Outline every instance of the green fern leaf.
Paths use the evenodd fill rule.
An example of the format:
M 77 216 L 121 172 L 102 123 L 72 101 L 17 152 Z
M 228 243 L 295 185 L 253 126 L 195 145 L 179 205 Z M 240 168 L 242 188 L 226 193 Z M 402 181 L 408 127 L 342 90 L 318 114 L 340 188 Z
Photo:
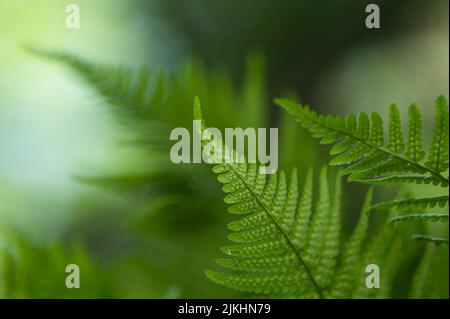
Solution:
M 407 146 L 406 157 L 415 162 L 419 162 L 425 157 L 425 153 L 423 150 L 423 141 L 422 122 L 420 110 L 416 104 L 412 104 L 409 109 L 408 137 Z
M 432 208 L 437 206 L 440 207 L 444 207 L 448 205 L 449 196 L 439 196 L 437 197 L 413 198 L 409 199 L 393 200 L 393 201 L 378 203 L 372 206 L 370 210 L 388 210 L 392 208 L 397 208 L 403 210 L 408 209 L 412 210 L 417 209 Z
M 429 236 L 420 234 L 419 234 L 411 236 L 413 237 L 411 238 L 418 241 L 422 241 L 435 244 L 437 245 L 444 244 L 448 244 L 449 240 L 445 238 Z
M 395 104 L 392 104 L 389 111 L 389 129 L 387 149 L 397 154 L 401 154 L 404 149 L 404 143 L 402 133 L 402 128 L 400 116 L 400 112 L 398 108 Z
M 396 105 L 392 104 L 389 110 L 389 127 L 386 145 L 384 141 L 383 121 L 375 111 L 369 118 L 365 113 L 361 113 L 356 117 L 350 114 L 344 117 L 319 115 L 307 106 L 301 106 L 291 101 L 277 98 L 276 103 L 283 108 L 307 129 L 317 138 L 321 138 L 320 144 L 334 144 L 330 152 L 333 157 L 330 161 L 330 165 L 345 165 L 341 173 L 348 176 L 347 181 L 374 185 L 429 184 L 445 188 L 449 187 L 449 178 L 442 174 L 448 170 L 449 160 L 449 117 L 448 104 L 444 96 L 438 96 L 435 105 L 435 123 L 434 132 L 428 154 L 423 150 L 423 134 L 421 114 L 419 108 L 414 104 L 410 106 L 408 114 L 408 134 L 406 146 L 403 137 L 400 112 Z M 448 205 L 448 195 L 432 198 L 402 199 L 376 204 L 370 209 L 377 210 L 388 210 L 392 208 L 405 209 L 420 209 L 437 206 L 442 207 Z M 426 156 L 428 161 L 423 162 Z
M 368 209 L 369 209 L 372 199 L 373 190 L 371 188 L 366 196 L 360 218 L 355 230 L 345 247 L 341 267 L 337 273 L 335 282 L 333 288 L 333 298 L 350 298 L 352 292 L 355 288 L 356 278 L 358 278 L 358 271 L 362 266 L 360 259 L 360 257 L 364 239 L 366 238 L 369 221 Z
M 313 209 L 312 208 L 313 186 L 313 173 L 310 168 L 306 175 L 302 196 L 298 206 L 297 217 L 294 221 L 293 232 L 293 241 L 294 245 L 297 249 L 301 249 L 302 247 L 306 246 L 307 240 L 306 236 L 309 225 L 309 223 Z
M 318 280 L 321 285 L 325 287 L 329 286 L 332 282 L 332 280 L 338 259 L 340 243 L 341 207 L 341 182 L 339 178 L 336 178 L 333 200 L 330 207 L 325 209 L 330 209 L 329 217 L 326 222 L 327 224 L 325 232 L 322 256 L 318 265 L 315 271 L 316 276 L 318 276 Z M 322 173 L 322 185 L 326 185 L 326 169 Z M 318 198 L 321 198 L 320 194 Z M 321 209 L 324 209 L 323 205 Z
M 330 160 L 330 165 L 347 165 L 342 174 L 349 174 L 349 181 L 354 181 L 378 184 L 385 182 L 389 184 L 393 182 L 398 183 L 429 183 L 438 184 L 442 187 L 448 187 L 448 178 L 441 174 L 448 169 L 448 105 L 444 97 L 440 96 L 436 102 L 436 124 L 427 162 L 422 164 L 422 160 L 426 155 L 423 150 L 422 131 L 422 124 L 420 112 L 416 105 L 412 105 L 409 110 L 408 137 L 406 148 L 403 138 L 400 112 L 395 104 L 391 105 L 389 112 L 389 121 L 388 140 L 385 146 L 384 141 L 383 124 L 380 116 L 376 113 L 372 113 L 370 119 L 365 113 L 361 113 L 356 117 L 350 114 L 344 117 L 319 115 L 307 106 L 301 106 L 291 101 L 277 98 L 276 103 L 292 115 L 317 138 L 321 138 L 323 144 L 335 143 L 329 154 L 335 156 Z M 412 173 L 415 177 L 411 178 Z
M 258 183 L 258 166 L 254 164 L 220 164 L 214 169 L 220 172 L 218 180 L 224 184 L 224 190 L 234 190 L 226 196 L 225 201 L 235 207 L 245 207 L 246 221 L 240 221 L 247 226 L 231 235 L 230 239 L 238 244 L 222 248 L 224 253 L 231 257 L 229 260 L 219 260 L 220 264 L 234 269 L 245 270 L 245 273 L 236 274 L 207 271 L 208 277 L 217 282 L 236 289 L 253 293 L 288 294 L 294 294 L 299 293 L 299 289 L 303 291 L 314 291 L 319 297 L 323 297 L 323 293 L 303 257 L 293 243 L 292 238 L 282 226 L 281 215 L 286 204 L 286 193 L 287 189 L 286 180 L 282 172 L 279 178 L 272 174 L 268 181 Z M 266 268 L 277 270 L 276 274 L 257 272 Z M 296 177 L 295 171 L 291 174 L 291 179 Z M 279 267 L 283 265 L 291 265 L 288 267 Z M 236 213 L 236 208 L 231 212 Z M 254 208 L 250 211 L 248 207 Z M 290 259 L 291 263 L 286 264 Z
M 215 260 L 229 271 L 219 271 L 207 270 L 206 275 L 215 282 L 228 287 L 252 294 L 276 297 L 308 297 L 313 298 L 336 297 L 351 297 L 359 286 L 357 278 L 362 266 L 362 247 L 366 237 L 369 217 L 368 210 L 371 202 L 372 192 L 367 195 L 360 221 L 346 247 L 345 256 L 341 262 L 338 261 L 339 252 L 341 191 L 339 177 L 337 177 L 333 195 L 330 196 L 326 168 L 321 170 L 319 178 L 318 197 L 314 198 L 313 173 L 309 171 L 305 179 L 302 196 L 298 196 L 298 179 L 296 169 L 287 179 L 284 172 L 268 176 L 260 173 L 258 165 L 253 163 L 249 164 L 244 161 L 240 163 L 226 163 L 216 164 L 213 169 L 226 194 L 224 201 L 229 204 L 229 212 L 240 217 L 228 225 L 231 232 L 229 238 L 234 244 L 222 248 L 223 253 L 228 257 Z M 203 122 L 201 130 L 207 129 L 204 124 L 198 99 L 194 101 L 194 118 Z
M 444 214 L 422 213 L 417 213 L 415 214 L 409 214 L 397 216 L 394 217 L 390 220 L 392 224 L 393 223 L 407 221 L 412 221 L 419 220 L 431 222 L 443 222 L 448 221 L 449 214 Z
M 444 172 L 448 169 L 449 163 L 449 115 L 448 104 L 446 100 L 442 95 L 436 101 L 435 108 L 435 112 L 436 116 L 434 133 L 432 139 L 428 157 L 428 161 L 424 164 L 431 169 L 436 172 Z
M 396 176 L 386 176 L 374 178 L 367 178 L 365 174 L 356 174 L 351 175 L 348 179 L 350 181 L 355 181 L 366 184 L 377 185 L 403 184 L 411 183 L 422 184 L 431 184 L 435 186 L 440 186 L 444 187 L 449 185 L 442 183 L 441 180 L 434 176 L 426 176 L 415 174 L 407 174 Z

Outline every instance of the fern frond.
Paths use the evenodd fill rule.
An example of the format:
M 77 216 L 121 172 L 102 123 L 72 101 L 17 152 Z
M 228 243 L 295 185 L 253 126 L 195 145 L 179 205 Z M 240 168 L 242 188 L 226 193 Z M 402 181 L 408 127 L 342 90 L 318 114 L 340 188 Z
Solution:
M 337 272 L 335 282 L 332 289 L 334 298 L 349 298 L 355 288 L 355 284 L 357 281 L 358 275 L 358 271 L 363 266 L 360 259 L 363 242 L 366 237 L 369 223 L 369 219 L 368 210 L 372 201 L 373 191 L 371 188 L 366 196 L 359 221 L 351 237 L 345 247 L 343 258 L 339 271 Z
M 283 108 L 290 114 L 316 137 L 321 139 L 320 144 L 334 144 L 330 152 L 333 157 L 330 162 L 331 165 L 345 165 L 341 173 L 348 176 L 347 181 L 373 185 L 426 184 L 448 188 L 450 179 L 442 174 L 448 170 L 449 162 L 449 115 L 448 104 L 444 96 L 439 96 L 435 103 L 435 126 L 428 154 L 423 149 L 423 127 L 420 109 L 414 103 L 410 106 L 408 114 L 408 136 L 405 144 L 402 132 L 401 116 L 398 107 L 394 104 L 390 105 L 387 139 L 387 144 L 384 140 L 383 122 L 379 114 L 375 112 L 371 113 L 370 117 L 364 113 L 359 113 L 357 117 L 351 114 L 344 117 L 319 115 L 307 106 L 302 106 L 286 99 L 277 99 L 276 103 Z M 403 199 L 380 203 L 373 206 L 371 210 L 388 210 L 392 208 L 414 210 L 448 205 L 448 195 L 438 197 Z
M 323 293 L 300 252 L 294 245 L 292 237 L 288 233 L 289 229 L 282 226 L 282 215 L 293 215 L 295 205 L 288 205 L 286 200 L 287 192 L 296 186 L 287 187 L 286 180 L 283 173 L 278 176 L 272 174 L 268 181 L 261 178 L 256 164 L 220 164 L 213 169 L 219 174 L 218 180 L 224 184 L 224 191 L 229 192 L 224 201 L 233 206 L 232 213 L 246 214 L 245 221 L 246 228 L 233 233 L 228 237 L 237 244 L 223 248 L 224 253 L 233 258 L 219 261 L 221 265 L 246 272 L 238 274 L 220 273 L 212 271 L 207 272 L 208 277 L 217 282 L 239 290 L 256 293 L 285 294 L 293 294 L 298 293 L 299 289 L 312 290 L 319 296 L 323 298 Z M 276 274 L 260 273 L 259 270 L 266 269 L 278 270 Z M 290 185 L 295 185 L 296 171 L 292 172 Z M 278 267 L 284 264 L 289 265 L 282 273 L 283 267 Z M 291 263 L 285 264 L 289 259 Z M 296 201 L 293 197 L 291 201 Z
M 128 195 L 133 199 L 141 199 L 145 193 L 152 193 L 157 188 L 168 191 L 164 195 L 175 195 L 172 190 L 189 190 L 191 187 L 165 187 L 166 181 L 175 180 L 184 185 L 191 185 L 192 178 L 206 178 L 212 181 L 210 173 L 202 166 L 194 172 L 181 165 L 174 166 L 167 155 L 172 144 L 167 137 L 174 127 L 188 127 L 192 126 L 190 99 L 196 94 L 201 94 L 205 100 L 215 101 L 216 109 L 210 116 L 216 121 L 220 121 L 219 127 L 227 127 L 239 119 L 239 123 L 254 127 L 262 127 L 263 116 L 254 117 L 258 109 L 264 106 L 258 101 L 265 101 L 264 80 L 264 62 L 260 56 L 256 55 L 249 57 L 245 71 L 249 82 L 237 89 L 227 71 L 208 71 L 198 61 L 188 61 L 175 70 L 165 70 L 143 67 L 139 69 L 101 64 L 69 53 L 34 49 L 28 49 L 34 54 L 66 66 L 83 80 L 101 99 L 109 104 L 109 110 L 118 115 L 116 119 L 127 127 L 130 137 L 120 145 L 133 146 L 135 150 L 145 153 L 145 163 L 131 173 L 124 171 L 121 167 L 119 172 L 105 172 L 105 177 L 80 178 L 81 181 Z M 143 181 L 136 181 L 136 175 L 152 178 L 153 186 Z M 202 196 L 202 202 L 207 192 L 200 192 L 196 194 Z M 184 198 L 192 197 L 190 192 L 186 192 Z M 145 199 L 152 200 L 153 196 Z M 184 180 L 179 176 L 185 176 Z
M 190 189 L 185 178 L 183 176 L 175 175 L 168 179 L 166 174 L 126 174 L 128 175 L 108 176 L 102 176 L 96 177 L 75 175 L 74 179 L 79 182 L 89 185 L 108 190 L 120 195 L 133 199 L 134 201 L 143 203 L 157 196 L 166 195 L 170 193 L 172 196 L 178 193 L 181 195 L 186 195 L 186 192 Z
M 418 220 L 430 222 L 448 222 L 448 217 L 449 217 L 448 213 L 446 214 L 421 213 L 418 213 L 414 214 L 409 214 L 397 216 L 393 217 L 390 221 L 392 223 L 408 221 L 413 221 Z
M 422 241 L 438 245 L 443 244 L 448 244 L 449 242 L 449 240 L 445 238 L 429 236 L 420 234 L 417 234 L 412 236 L 412 239 L 419 241 Z
M 295 246 L 299 249 L 302 247 L 306 246 L 307 240 L 306 236 L 308 227 L 309 227 L 311 215 L 313 210 L 312 208 L 313 192 L 313 172 L 310 168 L 306 174 L 303 190 L 296 214 L 297 217 L 294 222 L 293 231 L 294 236 L 293 241 Z
M 449 164 L 449 112 L 448 105 L 446 100 L 442 95 L 436 100 L 435 107 L 435 126 L 428 155 L 428 161 L 424 164 L 435 172 L 444 172 L 448 170 Z
M 416 104 L 412 104 L 409 110 L 408 136 L 406 155 L 409 159 L 415 162 L 419 162 L 425 157 L 425 153 L 423 150 L 423 134 L 421 114 L 420 110 Z
M 310 214 L 311 198 L 311 172 L 306 182 L 306 192 L 298 206 L 298 199 L 297 173 L 295 169 L 287 182 L 284 172 L 268 176 L 260 173 L 258 165 L 244 163 L 222 163 L 214 166 L 213 171 L 218 174 L 218 181 L 224 184 L 223 189 L 227 194 L 224 200 L 231 205 L 230 212 L 244 216 L 230 225 L 230 229 L 235 231 L 228 237 L 236 244 L 223 248 L 223 252 L 231 258 L 217 260 L 220 265 L 239 271 L 238 273 L 225 273 L 207 270 L 206 275 L 215 282 L 246 292 L 276 295 L 302 295 L 309 294 L 323 298 L 325 293 L 320 285 L 324 279 L 319 280 L 310 268 L 314 262 L 320 264 L 322 269 L 327 269 L 331 264 L 329 259 L 336 254 L 337 247 L 325 247 L 324 236 L 329 225 L 328 216 L 330 212 L 326 170 L 322 170 L 319 203 L 316 215 Z M 194 103 L 194 119 L 203 120 L 198 99 Z M 300 234 L 292 232 L 298 229 L 306 229 L 305 233 Z M 306 242 L 305 250 L 300 250 L 299 244 Z
M 350 175 L 348 180 L 376 184 L 409 183 L 432 183 L 444 187 L 448 187 L 448 178 L 441 174 L 448 169 L 448 105 L 445 97 L 441 96 L 436 100 L 436 118 L 435 129 L 426 163 L 421 162 L 425 156 L 423 149 L 421 116 L 418 107 L 414 104 L 409 108 L 408 136 L 406 146 L 403 138 L 400 113 L 396 104 L 391 105 L 389 112 L 389 121 L 388 140 L 385 145 L 382 119 L 376 112 L 372 113 L 370 117 L 365 113 L 361 113 L 356 117 L 350 114 L 345 117 L 319 115 L 307 106 L 302 106 L 286 99 L 277 99 L 276 103 L 287 111 L 316 137 L 321 139 L 321 144 L 335 144 L 329 153 L 334 156 L 330 163 L 332 165 L 344 165 L 348 167 L 343 172 Z
M 372 192 L 368 193 L 359 223 L 346 246 L 344 259 L 339 263 L 340 207 L 340 198 L 341 194 L 339 177 L 336 178 L 336 185 L 332 197 L 329 190 L 326 168 L 322 169 L 319 176 L 318 197 L 314 196 L 313 174 L 311 170 L 306 175 L 302 195 L 298 194 L 298 177 L 295 168 L 288 179 L 283 171 L 269 176 L 260 173 L 257 164 L 244 162 L 238 163 L 225 163 L 216 164 L 213 169 L 226 194 L 224 201 L 230 205 L 229 212 L 240 217 L 228 225 L 231 232 L 229 239 L 234 243 L 221 249 L 229 257 L 216 260 L 218 264 L 230 271 L 217 271 L 207 270 L 206 275 L 212 280 L 222 285 L 248 293 L 275 297 L 309 297 L 313 298 L 336 297 L 350 297 L 358 287 L 359 278 L 358 274 L 362 266 L 362 247 L 366 237 L 369 217 L 368 210 L 371 202 Z M 203 122 L 202 130 L 207 129 L 202 117 L 198 98 L 194 103 L 194 118 Z
M 336 178 L 333 198 L 330 209 L 330 215 L 327 220 L 327 228 L 325 232 L 322 256 L 321 261 L 317 268 L 316 272 L 319 277 L 319 282 L 324 286 L 331 285 L 332 279 L 337 263 L 339 253 L 340 243 L 341 215 L 341 198 L 342 194 L 341 189 L 341 182 L 340 178 Z M 326 184 L 326 170 L 321 177 L 324 179 L 321 184 Z
M 389 110 L 389 123 L 388 140 L 388 144 L 386 145 L 387 149 L 394 153 L 399 154 L 403 152 L 405 146 L 402 134 L 402 127 L 401 123 L 400 112 L 396 104 L 392 104 Z
M 437 206 L 442 208 L 448 205 L 449 196 L 438 196 L 436 197 L 414 198 L 403 199 L 386 202 L 377 203 L 371 207 L 371 210 L 388 210 L 392 208 L 402 209 L 400 210 L 408 209 L 412 210 L 417 209 L 432 208 Z
M 373 178 L 365 178 L 363 173 L 362 175 L 356 173 L 351 175 L 348 179 L 350 181 L 356 181 L 364 184 L 377 185 L 387 185 L 415 183 L 416 184 L 424 184 L 426 185 L 431 184 L 435 186 L 441 185 L 444 186 L 449 186 L 434 176 L 427 176 L 412 174 L 408 174 L 393 176 L 388 176 Z
M 160 101 L 164 94 L 164 90 L 167 90 L 166 75 L 161 72 L 151 72 L 147 69 L 143 67 L 137 73 L 128 68 L 117 66 L 108 66 L 96 64 L 70 54 L 61 52 L 52 52 L 31 48 L 30 47 L 29 51 L 46 58 L 65 64 L 82 76 L 89 84 L 93 88 L 109 103 L 115 105 L 123 107 L 116 111 L 127 112 L 138 112 L 145 113 L 152 104 L 156 101 Z

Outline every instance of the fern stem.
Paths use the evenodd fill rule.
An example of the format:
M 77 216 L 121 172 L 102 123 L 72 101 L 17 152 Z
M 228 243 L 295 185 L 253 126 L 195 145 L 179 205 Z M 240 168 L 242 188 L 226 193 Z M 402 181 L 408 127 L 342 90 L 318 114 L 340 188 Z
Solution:
M 270 212 L 268 207 L 261 201 L 257 195 L 253 190 L 236 170 L 231 166 L 233 165 L 228 165 L 230 168 L 238 177 L 245 186 L 249 192 L 253 195 L 255 199 L 258 203 L 263 209 L 272 222 L 273 222 L 277 229 L 282 235 L 285 240 L 296 256 L 299 263 L 304 267 L 305 271 L 312 283 L 320 299 L 326 299 L 321 288 L 315 279 L 312 273 L 304 260 L 292 242 L 289 237 L 275 219 Z

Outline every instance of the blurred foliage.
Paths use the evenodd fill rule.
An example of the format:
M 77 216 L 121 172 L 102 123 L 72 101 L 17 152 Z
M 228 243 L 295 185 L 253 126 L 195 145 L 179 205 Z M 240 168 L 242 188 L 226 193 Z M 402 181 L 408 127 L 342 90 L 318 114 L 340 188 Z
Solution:
M 319 110 L 326 110 L 329 106 L 319 104 L 317 98 L 314 94 L 321 76 L 328 71 L 331 65 L 342 56 L 362 45 L 382 42 L 387 38 L 396 38 L 407 32 L 415 33 L 422 25 L 410 23 L 401 29 L 403 10 L 408 7 L 408 21 L 412 21 L 417 15 L 440 5 L 443 1 L 437 0 L 424 2 L 419 0 L 377 1 L 382 13 L 382 31 L 368 32 L 363 26 L 367 1 L 357 0 L 345 0 L 337 1 L 331 0 L 309 1 L 287 0 L 276 1 L 270 0 L 245 1 L 233 0 L 194 0 L 190 1 L 178 0 L 157 0 L 152 2 L 143 1 L 143 6 L 150 12 L 155 11 L 168 29 L 185 44 L 187 52 L 200 57 L 210 66 L 227 65 L 232 69 L 235 76 L 239 79 L 243 66 L 241 57 L 254 48 L 261 48 L 271 62 L 268 69 L 269 89 L 271 96 L 288 87 L 298 88 L 302 101 L 318 106 Z
M 114 278 L 109 270 L 92 260 L 86 250 L 77 243 L 73 245 L 65 245 L 59 244 L 46 247 L 37 247 L 32 245 L 15 233 L 2 229 L 2 237 L 8 242 L 8 246 L 0 251 L 0 262 L 2 266 L 0 273 L 0 298 L 85 298 L 89 297 L 110 298 L 113 291 L 112 287 Z M 65 283 L 67 274 L 65 270 L 69 263 L 77 264 L 82 270 L 82 281 L 83 289 L 67 289 Z
M 111 215 L 107 217 L 110 223 L 117 225 L 129 224 L 129 230 L 97 228 L 102 238 L 88 238 L 88 245 L 96 245 L 96 254 L 102 254 L 98 240 L 105 241 L 129 240 L 137 245 L 129 248 L 130 243 L 120 248 L 125 250 L 148 249 L 147 253 L 139 253 L 145 258 L 137 258 L 136 265 L 125 262 L 132 269 L 145 268 L 146 275 L 152 283 L 149 289 L 155 293 L 155 281 L 160 281 L 165 288 L 175 287 L 179 296 L 216 297 L 228 292 L 208 282 L 202 271 L 211 264 L 216 253 L 211 247 L 219 247 L 224 241 L 223 225 L 228 219 L 224 206 L 220 202 L 221 192 L 209 169 L 203 165 L 173 165 L 168 158 L 170 143 L 167 137 L 174 126 L 192 127 L 190 99 L 197 93 L 212 104 L 217 112 L 207 112 L 220 128 L 237 126 L 265 127 L 264 108 L 266 108 L 264 58 L 256 52 L 249 56 L 246 77 L 241 89 L 237 90 L 226 69 L 208 73 L 199 62 L 189 62 L 177 72 L 161 72 L 142 69 L 137 71 L 120 67 L 112 67 L 90 63 L 70 55 L 36 52 L 68 65 L 86 80 L 89 86 L 96 89 L 111 109 L 114 115 L 129 133 L 119 141 L 123 148 L 133 148 L 139 159 L 131 158 L 128 166 L 121 163 L 111 172 L 96 172 L 97 176 L 74 175 L 75 180 L 108 189 L 129 199 L 136 204 L 134 218 L 126 217 L 116 219 Z M 294 154 L 297 149 L 295 141 L 281 128 L 280 150 L 288 154 Z M 308 157 L 289 158 L 301 168 L 309 167 Z M 108 237 L 109 231 L 127 232 L 126 239 Z M 80 221 L 72 226 L 74 233 L 78 233 L 77 228 L 86 229 L 85 221 Z M 198 247 L 195 256 L 185 253 L 193 246 Z M 94 212 L 86 222 L 91 221 L 99 225 Z M 166 292 L 163 288 L 160 293 L 152 297 L 164 297 Z M 290 126 L 291 133 L 299 130 Z M 134 261 L 135 257 L 126 256 Z

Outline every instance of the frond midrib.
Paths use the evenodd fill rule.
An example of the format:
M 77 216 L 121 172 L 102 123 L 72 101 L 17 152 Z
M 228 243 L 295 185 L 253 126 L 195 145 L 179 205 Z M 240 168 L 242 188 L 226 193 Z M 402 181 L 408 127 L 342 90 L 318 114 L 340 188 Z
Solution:
M 305 269 L 305 271 L 313 284 L 320 298 L 323 299 L 325 298 L 323 292 L 321 288 L 315 279 L 313 275 L 308 266 L 292 242 L 289 237 L 278 223 L 274 217 L 270 212 L 270 209 L 260 200 L 258 196 L 248 184 L 236 170 L 231 165 L 227 164 L 227 165 L 238 177 L 255 199 L 258 203 L 263 209 L 269 218 L 273 223 L 286 241 L 289 246 L 296 256 L 298 261 Z

